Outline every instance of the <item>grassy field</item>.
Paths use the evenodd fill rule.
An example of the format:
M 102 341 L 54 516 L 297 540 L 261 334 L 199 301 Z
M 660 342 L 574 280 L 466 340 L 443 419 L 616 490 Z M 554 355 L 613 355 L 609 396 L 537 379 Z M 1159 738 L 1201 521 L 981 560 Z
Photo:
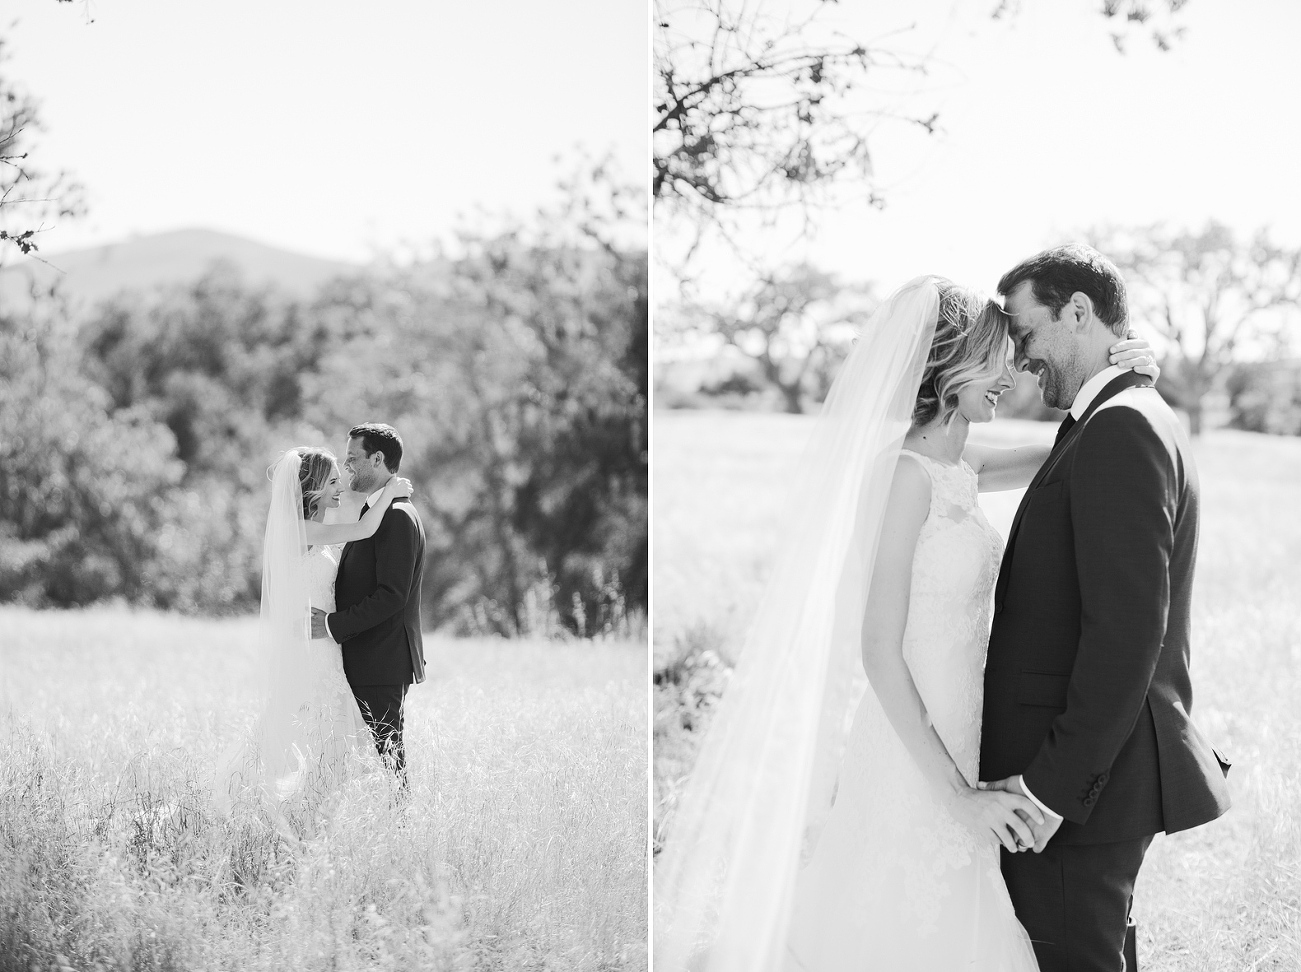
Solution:
M 1301 490 L 1301 440 L 1217 430 L 1195 443 L 1202 488 L 1202 527 L 1196 590 L 1193 666 L 1197 723 L 1235 764 L 1229 778 L 1235 806 L 1224 818 L 1196 830 L 1156 839 L 1135 891 L 1141 966 L 1146 972 L 1219 972 L 1223 970 L 1293 970 L 1301 968 L 1301 704 Z M 804 417 L 768 414 L 660 411 L 654 416 L 654 483 L 655 833 L 659 839 L 714 699 L 724 688 L 777 544 L 780 509 L 811 420 Z M 1052 441 L 1053 426 L 1002 420 L 972 431 L 987 441 Z M 1020 492 L 982 495 L 982 506 L 1004 536 L 1020 497 Z
M 255 818 L 217 819 L 206 790 L 218 755 L 252 713 L 254 621 L 199 620 L 122 610 L 39 612 L 0 606 L 0 971 L 122 969 L 142 970 L 455 969 L 637 970 L 647 968 L 645 648 L 636 644 L 427 639 L 428 679 L 409 693 L 406 738 L 414 799 L 400 811 L 373 781 L 341 792 L 328 829 L 316 839 L 292 848 Z

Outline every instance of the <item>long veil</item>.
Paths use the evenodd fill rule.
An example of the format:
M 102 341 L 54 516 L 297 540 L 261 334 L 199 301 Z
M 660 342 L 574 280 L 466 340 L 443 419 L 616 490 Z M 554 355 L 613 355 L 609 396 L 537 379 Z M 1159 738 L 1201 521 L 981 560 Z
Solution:
M 788 531 L 730 683 L 719 704 L 669 828 L 653 884 L 656 969 L 758 972 L 782 967 L 800 855 L 816 837 L 830 809 L 853 710 L 867 682 L 860 661 L 860 629 L 888 493 L 934 335 L 940 299 L 934 277 L 918 277 L 892 294 L 867 323 L 833 384 L 802 459 L 786 521 Z
M 297 715 L 310 701 L 309 614 L 310 594 L 303 560 L 307 547 L 299 476 L 301 456 L 290 449 L 271 467 L 271 497 L 263 546 L 261 603 L 258 630 L 258 653 L 261 665 L 258 687 L 260 717 L 252 733 L 229 748 L 220 760 L 213 794 L 219 809 L 229 812 L 231 804 L 252 793 L 273 803 L 278 792 L 292 791 L 307 754 L 295 749 Z

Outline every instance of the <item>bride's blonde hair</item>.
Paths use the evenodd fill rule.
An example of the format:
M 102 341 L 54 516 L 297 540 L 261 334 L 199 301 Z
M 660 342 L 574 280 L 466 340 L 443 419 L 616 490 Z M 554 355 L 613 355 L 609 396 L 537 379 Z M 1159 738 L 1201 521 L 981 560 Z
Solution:
M 302 513 L 305 520 L 312 519 L 319 507 L 326 486 L 337 462 L 336 457 L 326 449 L 315 447 L 298 447 L 294 450 L 300 455 L 299 480 L 302 498 Z
M 1009 318 L 999 305 L 970 289 L 961 287 L 946 278 L 936 277 L 934 281 L 939 292 L 938 322 L 913 411 L 913 424 L 920 426 L 937 420 L 950 421 L 956 414 L 959 393 L 964 386 L 1001 368 L 1006 352 Z

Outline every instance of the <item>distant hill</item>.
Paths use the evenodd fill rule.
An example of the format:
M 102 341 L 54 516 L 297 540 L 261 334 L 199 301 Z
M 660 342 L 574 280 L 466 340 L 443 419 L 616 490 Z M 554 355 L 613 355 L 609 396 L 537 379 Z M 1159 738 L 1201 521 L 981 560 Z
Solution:
M 65 252 L 41 253 L 44 262 L 28 259 L 0 270 L 0 307 L 26 303 L 32 279 L 42 286 L 61 276 L 64 288 L 74 301 L 88 306 L 124 290 L 152 291 L 160 287 L 185 283 L 202 276 L 217 260 L 232 263 L 252 285 L 271 284 L 295 296 L 306 296 L 328 278 L 362 269 L 359 265 L 316 258 L 276 248 L 241 237 L 205 229 L 186 229 L 132 238 L 122 242 Z

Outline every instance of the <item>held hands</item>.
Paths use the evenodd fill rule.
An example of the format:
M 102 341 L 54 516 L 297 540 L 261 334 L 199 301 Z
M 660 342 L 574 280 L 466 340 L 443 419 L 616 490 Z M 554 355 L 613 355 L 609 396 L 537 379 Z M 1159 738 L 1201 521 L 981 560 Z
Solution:
M 989 784 L 988 790 L 965 787 L 957 791 L 949 802 L 949 809 L 957 819 L 976 834 L 993 833 L 1007 850 L 1012 853 L 1033 848 L 1036 843 L 1036 826 L 1044 826 L 1044 815 L 1035 804 L 1022 794 L 994 788 L 996 784 Z
M 1138 336 L 1132 328 L 1128 332 L 1125 339 L 1113 345 L 1109 350 L 1109 359 L 1110 363 L 1139 372 L 1150 377 L 1155 381 L 1160 376 L 1160 369 L 1156 362 L 1153 349 L 1149 343 Z
M 327 638 L 331 637 L 325 622 L 326 612 L 316 607 L 311 607 L 311 638 L 316 639 Z
M 1062 818 L 1052 817 L 1042 813 L 1028 798 L 1024 798 L 1026 803 L 1034 807 L 1037 817 L 1026 818 L 1026 822 L 1033 831 L 1032 846 L 1017 847 L 1018 850 L 1032 850 L 1039 854 L 1061 826 Z M 987 791 L 997 791 L 1024 797 L 1018 777 L 1014 776 L 1002 780 L 978 784 Z

